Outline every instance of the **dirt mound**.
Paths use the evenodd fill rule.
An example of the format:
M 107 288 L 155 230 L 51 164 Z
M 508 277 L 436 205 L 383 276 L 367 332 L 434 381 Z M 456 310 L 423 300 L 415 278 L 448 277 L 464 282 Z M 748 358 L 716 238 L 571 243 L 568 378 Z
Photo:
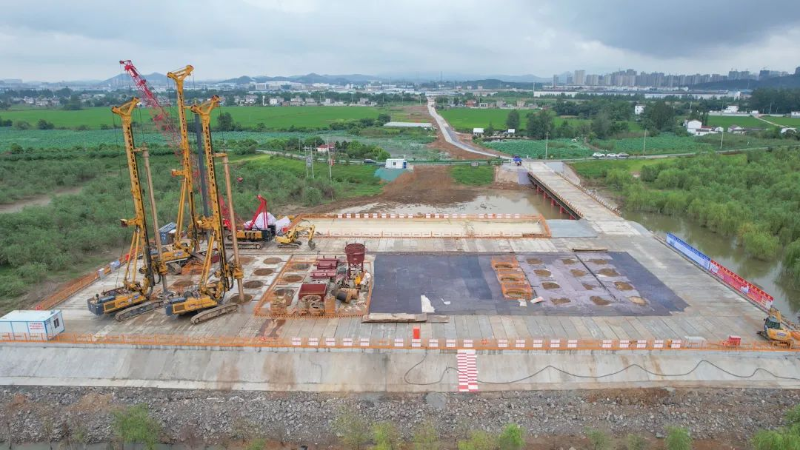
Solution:
M 380 199 L 384 201 L 390 201 L 407 204 L 421 203 L 428 205 L 448 205 L 454 203 L 460 203 L 474 200 L 478 193 L 476 190 L 455 185 L 449 171 L 449 167 L 438 167 L 434 166 L 428 167 L 417 166 L 414 170 L 402 174 L 393 182 L 386 185 Z

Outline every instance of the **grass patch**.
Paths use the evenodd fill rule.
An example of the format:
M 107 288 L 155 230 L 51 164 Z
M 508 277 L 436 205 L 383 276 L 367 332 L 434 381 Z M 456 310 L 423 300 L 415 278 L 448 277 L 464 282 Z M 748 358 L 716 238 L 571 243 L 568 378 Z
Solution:
M 452 108 L 438 111 L 450 124 L 454 128 L 461 131 L 472 131 L 473 128 L 486 128 L 491 123 L 495 129 L 500 130 L 505 129 L 506 120 L 511 109 L 486 109 L 464 108 Z M 569 118 L 554 117 L 554 124 L 557 128 L 562 122 L 567 121 L 573 128 L 582 123 L 591 123 L 588 120 Z M 524 109 L 519 111 L 521 123 L 519 128 L 524 129 L 526 122 L 526 115 L 531 112 L 536 113 L 535 110 Z M 633 122 L 629 124 L 630 129 L 637 129 L 638 125 Z
M 519 155 L 527 157 L 542 159 L 545 157 L 545 146 L 546 142 L 543 140 L 510 140 L 506 141 L 483 142 L 483 146 L 511 155 Z M 570 139 L 551 139 L 547 144 L 547 157 L 550 159 L 559 159 L 582 158 L 590 156 L 593 151 L 587 147 L 578 139 L 574 142 Z
M 720 126 L 727 128 L 733 125 L 736 125 L 747 128 L 761 128 L 765 129 L 773 127 L 765 122 L 751 116 L 709 116 L 707 125 L 715 127 Z M 767 120 L 773 121 L 772 118 L 767 118 Z
M 494 167 L 490 166 L 476 166 L 461 165 L 457 166 L 451 166 L 450 171 L 451 175 L 457 183 L 472 186 L 484 186 L 492 184 L 494 181 Z
M 628 171 L 630 173 L 639 173 L 644 166 L 674 161 L 675 158 L 665 158 L 661 159 L 637 159 L 615 160 L 595 160 L 575 162 L 569 164 L 581 177 L 593 179 L 604 178 L 609 171 L 619 169 Z

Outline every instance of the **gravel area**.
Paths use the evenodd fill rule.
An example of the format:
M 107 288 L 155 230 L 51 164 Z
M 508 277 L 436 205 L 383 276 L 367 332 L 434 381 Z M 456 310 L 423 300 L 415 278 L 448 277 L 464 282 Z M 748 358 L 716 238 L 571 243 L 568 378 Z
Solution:
M 45 442 L 48 434 L 53 441 L 76 439 L 86 443 L 109 442 L 113 440 L 112 411 L 139 403 L 148 403 L 152 415 L 163 425 L 162 442 L 189 444 L 193 442 L 219 443 L 224 444 L 263 436 L 275 441 L 311 445 L 324 445 L 336 442 L 336 437 L 331 430 L 334 418 L 344 411 L 355 411 L 371 422 L 391 421 L 407 439 L 420 424 L 430 422 L 438 429 L 444 441 L 452 442 L 474 428 L 497 432 L 507 423 L 516 423 L 524 427 L 531 441 L 545 436 L 578 436 L 589 426 L 620 436 L 635 432 L 653 438 L 663 437 L 667 426 L 686 427 L 696 439 L 721 439 L 727 442 L 745 442 L 757 429 L 777 427 L 785 411 L 800 402 L 800 390 L 652 389 L 514 392 L 499 394 L 449 394 L 387 395 L 383 394 L 333 395 L 311 393 L 173 390 L 118 388 L 4 387 L 0 392 L 0 442 L 28 442 Z

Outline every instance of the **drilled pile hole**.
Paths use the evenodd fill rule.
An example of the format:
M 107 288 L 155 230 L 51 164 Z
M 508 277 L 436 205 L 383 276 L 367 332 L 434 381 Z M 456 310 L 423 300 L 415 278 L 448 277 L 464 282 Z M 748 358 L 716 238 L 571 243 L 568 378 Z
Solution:
M 633 286 L 626 282 L 618 281 L 614 282 L 614 283 L 617 289 L 622 290 L 620 291 L 634 290 Z
M 528 258 L 527 261 L 528 264 L 534 265 L 538 265 L 543 263 L 543 261 L 541 259 L 537 258 Z
M 249 294 L 244 294 L 244 298 L 240 299 L 239 295 L 237 294 L 229 298 L 232 303 L 240 304 L 248 302 L 252 300 L 253 296 Z
M 567 298 L 555 298 L 557 299 L 552 299 L 551 302 L 555 305 L 560 305 L 570 303 L 570 300 Z
M 598 296 L 591 296 L 590 298 L 592 302 L 599 306 L 606 306 L 608 305 L 612 302 L 608 300 Z
M 628 299 L 633 303 L 640 306 L 646 306 L 647 304 L 646 300 L 644 298 L 636 296 L 632 296 Z
M 545 289 L 551 290 L 560 288 L 560 286 L 558 283 L 552 282 L 544 282 L 543 284 L 542 282 L 542 287 Z
M 541 269 L 537 269 L 533 271 L 536 275 L 544 277 L 549 277 L 552 275 L 550 271 L 549 270 Z
M 307 270 L 310 266 L 310 264 L 304 263 L 295 263 L 290 266 L 290 269 L 294 271 L 298 271 Z
M 277 264 L 283 261 L 279 258 L 275 257 L 271 257 L 263 260 L 263 263 L 266 264 Z
M 582 283 L 583 287 L 588 290 L 591 290 L 596 288 L 597 286 L 593 284 L 587 283 Z
M 586 272 L 582 270 L 576 269 L 571 269 L 570 271 L 572 275 L 577 277 L 581 277 L 586 275 Z
M 254 258 L 250 256 L 241 256 L 239 259 L 240 263 L 242 264 L 246 264 L 250 263 L 254 261 Z
M 193 281 L 191 280 L 180 280 L 173 283 L 173 287 L 185 287 L 189 286 L 193 284 Z
M 288 276 L 284 276 L 282 280 L 285 282 L 290 283 L 294 283 L 299 282 L 303 280 L 303 277 L 299 275 L 286 275 Z
M 609 261 L 604 259 L 590 259 L 589 262 L 599 265 L 605 265 L 609 263 Z
M 619 276 L 619 274 L 616 270 L 605 268 L 607 269 L 602 269 L 597 272 L 600 274 L 606 276 Z
M 247 281 L 243 283 L 244 288 L 252 289 L 256 289 L 261 287 L 265 284 L 263 282 L 255 280 L 250 280 L 252 281 Z
M 572 258 L 568 258 L 566 259 L 562 259 L 562 262 L 566 265 L 572 265 L 577 263 L 577 260 Z
M 262 269 L 257 269 L 254 271 L 254 275 L 261 276 L 266 276 L 270 275 L 274 273 L 274 269 L 264 268 L 260 268 Z

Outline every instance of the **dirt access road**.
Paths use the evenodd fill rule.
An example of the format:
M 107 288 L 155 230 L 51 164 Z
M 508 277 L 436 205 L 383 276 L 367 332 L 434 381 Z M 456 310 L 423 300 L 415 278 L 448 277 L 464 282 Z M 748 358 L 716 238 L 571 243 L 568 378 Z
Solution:
M 433 206 L 446 206 L 473 201 L 477 196 L 490 194 L 499 190 L 517 190 L 528 191 L 527 187 L 512 183 L 505 179 L 496 180 L 491 186 L 476 187 L 457 184 L 449 173 L 450 166 L 416 166 L 414 170 L 405 173 L 392 182 L 387 184 L 381 194 L 373 196 L 339 200 L 312 208 L 305 208 L 297 212 L 316 213 L 329 213 L 358 206 L 379 204 L 381 207 L 401 205 L 413 205 L 417 204 Z M 363 212 L 373 212 L 367 210 Z

